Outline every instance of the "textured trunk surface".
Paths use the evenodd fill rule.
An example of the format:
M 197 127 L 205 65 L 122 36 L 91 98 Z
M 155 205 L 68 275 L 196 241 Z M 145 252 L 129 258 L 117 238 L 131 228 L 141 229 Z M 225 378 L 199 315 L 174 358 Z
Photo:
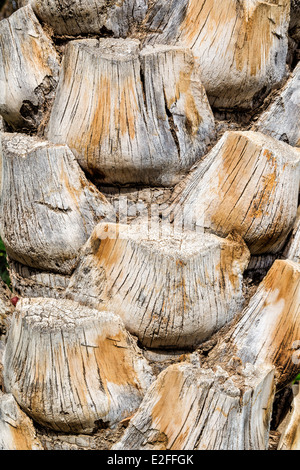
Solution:
M 0 22 L 0 113 L 11 126 L 17 130 L 24 128 L 34 129 L 42 123 L 48 104 L 53 98 L 59 72 L 59 62 L 58 55 L 50 38 L 45 32 L 36 18 L 30 6 L 26 6 L 16 12 L 9 18 Z
M 254 127 L 254 129 L 294 146 L 300 147 L 300 81 L 300 64 L 298 64 L 290 78 L 278 96 L 265 112 L 262 115 Z
M 295 385 L 293 389 L 294 397 L 292 408 L 286 420 L 286 426 L 282 434 L 279 444 L 279 450 L 299 450 L 300 446 L 300 400 L 299 385 Z
M 137 413 L 132 420 L 120 442 L 112 448 L 116 450 L 125 450 L 129 448 L 137 450 L 264 450 L 268 447 L 268 430 L 266 425 L 271 413 L 271 405 L 274 393 L 273 380 L 273 371 L 263 371 L 245 369 L 241 374 L 231 375 L 223 369 L 200 369 L 190 364 L 183 363 L 172 366 L 162 373 L 148 391 Z
M 292 0 L 18 0 L 18 9 L 0 23 L 0 258 L 0 276 L 5 266 L 3 240 L 9 264 L 10 288 L 0 285 L 0 450 L 147 450 L 162 451 L 299 449 L 299 384 L 294 380 L 300 372 L 300 228 L 299 211 L 300 169 L 300 1 Z
M 139 41 L 127 40 L 101 39 L 97 41 L 92 39 L 83 41 L 71 41 L 66 50 L 56 97 L 50 119 L 48 134 L 49 140 L 58 143 L 66 143 L 74 152 L 82 167 L 102 183 L 139 183 L 157 185 L 171 185 L 177 182 L 180 176 L 191 167 L 194 162 L 204 154 L 210 141 L 214 134 L 214 119 L 190 49 L 162 46 L 149 47 L 141 50 Z
M 71 301 L 39 298 L 35 299 L 24 299 L 17 304 L 17 309 L 14 315 L 7 341 L 4 359 L 4 382 L 6 391 L 12 394 L 23 409 L 37 422 L 58 431 L 71 432 L 91 432 L 99 427 L 111 425 L 131 415 L 138 407 L 144 394 L 152 380 L 152 373 L 150 368 L 133 341 L 124 328 L 120 319 L 110 312 L 101 312 L 89 309 Z
M 256 366 L 275 365 L 277 373 L 277 386 L 280 388 L 291 383 L 299 369 L 300 305 L 300 268 L 299 263 L 277 260 L 259 286 L 256 292 L 243 312 L 239 320 L 224 338 L 224 342 L 215 348 L 211 354 L 211 360 L 217 360 L 226 363 L 231 360 L 233 353 L 244 364 L 250 363 Z
M 1 142 L 2 146 L 1 222 L 0 232 L 10 257 L 16 261 L 31 267 L 67 274 L 71 272 L 80 247 L 84 244 L 97 221 L 107 217 L 113 217 L 113 209 L 102 194 L 88 181 L 79 166 L 74 156 L 67 146 L 60 146 L 51 144 L 45 141 L 19 134 L 2 134 Z
M 10 276 L 13 289 L 16 294 L 21 297 L 33 298 L 37 297 L 54 298 L 58 299 L 65 296 L 64 295 L 70 280 L 70 276 L 56 273 L 43 271 L 28 267 L 11 259 L 9 260 L 10 272 Z
M 285 74 L 285 61 L 287 50 L 287 33 L 289 22 L 290 0 L 276 1 L 243 0 L 239 1 L 229 0 L 218 2 L 211 0 L 172 0 L 168 2 L 164 0 L 157 0 L 150 9 L 144 22 L 145 28 L 151 34 L 146 38 L 147 44 L 159 43 L 176 44 L 180 42 L 191 48 L 199 62 L 202 80 L 213 106 L 220 108 L 249 108 L 255 103 L 255 95 L 263 89 L 269 89 L 275 84 L 281 81 Z
M 288 259 L 290 259 L 298 263 L 300 262 L 300 208 L 298 208 L 298 211 L 292 234 L 285 248 L 284 252 L 284 256 Z

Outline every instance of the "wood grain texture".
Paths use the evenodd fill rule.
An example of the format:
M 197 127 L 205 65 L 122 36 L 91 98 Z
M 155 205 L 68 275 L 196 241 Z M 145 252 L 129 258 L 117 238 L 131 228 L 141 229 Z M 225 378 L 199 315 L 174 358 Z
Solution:
M 91 40 L 70 41 L 66 50 L 56 97 L 50 118 L 47 136 L 49 140 L 55 143 L 66 143 L 71 148 L 82 167 L 99 183 L 173 185 L 205 153 L 210 140 L 214 135 L 214 118 L 198 74 L 191 51 L 185 48 L 162 46 L 149 47 L 140 51 L 140 44 L 138 40 L 109 39 Z
M 267 110 L 263 113 L 257 122 L 253 127 L 253 129 L 283 141 L 293 146 L 300 147 L 300 62 L 293 72 L 291 77 Z
M 5 335 L 9 327 L 10 321 L 14 308 L 10 300 L 12 297 L 12 293 L 8 286 L 4 283 L 2 279 L 0 279 L 0 338 L 4 339 L 4 335 Z M 1 369 L 1 363 L 0 366 Z
M 50 105 L 53 99 L 59 72 L 59 61 L 57 53 L 50 38 L 41 27 L 30 6 L 25 6 L 0 23 L 0 113 L 9 124 L 16 130 L 24 128 L 32 130 L 37 128 L 44 118 L 44 113 Z
M 256 273 L 262 272 L 266 272 L 270 269 L 277 257 L 276 253 L 272 255 L 268 255 L 254 256 L 251 257 L 247 270 Z
M 292 260 L 298 263 L 300 263 L 300 206 L 298 209 L 297 216 L 291 236 L 283 253 L 283 256 L 288 259 Z
M 138 337 L 142 344 L 151 348 L 161 347 L 175 349 L 194 346 L 206 339 L 215 331 L 228 322 L 241 310 L 243 301 L 242 288 L 242 277 L 249 261 L 249 251 L 240 237 L 229 236 L 226 240 L 209 234 L 196 234 L 190 232 L 159 235 L 154 230 L 147 232 L 143 224 L 128 226 L 102 223 L 98 225 L 93 232 L 83 251 L 78 265 L 72 276 L 66 293 L 67 297 L 88 305 L 101 309 L 108 309 L 120 315 L 129 331 Z
M 222 342 L 213 349 L 209 356 L 212 362 L 228 363 L 234 354 L 242 364 L 250 363 L 258 367 L 262 367 L 266 365 L 276 366 L 276 382 L 279 389 L 289 384 L 300 371 L 299 358 L 300 322 L 300 264 L 289 260 L 277 260 L 273 265 L 253 296 L 238 321 L 224 337 Z
M 118 439 L 112 450 L 192 451 L 197 450 L 267 450 L 275 393 L 289 386 L 300 370 L 300 272 L 299 203 L 300 177 L 299 50 L 299 0 L 18 0 L 19 10 L 0 25 L 0 235 L 7 247 L 13 294 L 4 295 L 0 285 L 0 449 L 108 448 Z M 299 449 L 299 389 L 292 409 L 281 428 L 280 449 Z M 268 101 L 258 108 L 272 89 Z M 257 279 L 265 277 L 257 289 Z M 293 71 L 288 80 L 288 65 Z
M 164 211 L 168 205 L 173 193 L 173 188 L 169 187 L 154 187 L 140 186 L 136 187 L 122 186 L 106 186 L 98 185 L 97 187 L 112 205 L 116 212 L 118 221 L 125 224 L 129 223 L 144 216 L 147 212 L 150 216 L 154 211 L 158 214 Z
M 133 418 L 120 441 L 113 446 L 113 450 L 173 450 L 266 450 L 268 445 L 269 424 L 272 410 L 272 399 L 274 394 L 273 379 L 273 370 L 244 369 L 241 374 L 231 374 L 217 366 L 215 370 L 199 368 L 187 363 L 172 365 L 161 373 L 158 378 L 152 385 L 146 395 L 138 411 Z
M 70 280 L 70 276 L 38 270 L 21 264 L 13 260 L 9 260 L 9 269 L 11 282 L 11 286 L 15 294 L 22 297 L 37 298 L 35 297 L 56 298 L 58 299 L 64 296 L 65 292 Z
M 227 0 L 220 2 L 212 0 L 156 0 L 151 4 L 143 25 L 146 36 L 146 42 L 152 44 L 158 43 L 175 44 L 180 43 L 192 49 L 198 60 L 202 81 L 207 92 L 212 106 L 219 108 L 249 108 L 255 104 L 257 94 L 267 91 L 284 77 L 288 42 L 287 35 L 289 24 L 290 0 L 261 1 L 257 0 Z
M 86 178 L 68 147 L 60 145 L 54 145 L 36 138 L 18 134 L 2 134 L 2 188 L 0 214 L 0 232 L 10 258 L 23 264 L 34 268 L 69 275 L 73 268 L 79 249 L 86 241 L 96 223 L 107 217 L 114 216 L 112 208 L 104 197 Z
M 289 414 L 287 421 L 286 426 L 281 436 L 279 443 L 278 450 L 283 450 L 287 451 L 294 450 L 300 450 L 300 394 L 299 383 L 293 387 L 294 399 L 292 405 L 292 409 Z
M 4 394 L 0 391 L 0 450 L 15 450 L 19 451 L 38 450 L 43 450 L 41 443 L 37 437 L 35 428 L 31 420 L 20 408 L 11 394 Z
M 0 390 L 3 391 L 3 386 L 4 388 L 3 381 L 3 359 L 5 348 L 5 338 L 1 333 L 0 340 Z M 1 330 L 2 330 L 2 326 L 0 323 Z M 0 317 L 0 321 L 2 322 L 2 320 Z M 0 332 L 2 333 L 2 331 Z
M 120 319 L 112 313 L 89 309 L 71 301 L 38 298 L 36 299 L 22 299 L 18 303 L 9 333 L 4 358 L 4 381 L 7 392 L 12 393 L 23 410 L 37 422 L 54 430 L 71 433 L 90 432 L 102 427 L 112 426 L 135 412 L 152 380 L 152 370 L 133 340 L 126 331 Z
M 212 230 L 220 236 L 225 236 L 233 230 L 237 231 L 244 239 L 253 255 L 277 253 L 284 245 L 286 239 L 293 226 L 297 212 L 300 177 L 300 151 L 282 142 L 257 132 L 226 132 L 209 154 L 175 189 L 171 212 L 173 218 L 182 217 L 183 211 L 186 223 Z
M 68 0 L 22 0 L 21 4 L 30 4 L 38 17 L 53 29 L 54 33 L 59 36 L 74 36 L 82 34 L 97 34 L 99 35 L 112 34 L 116 37 L 126 37 L 134 26 L 136 27 L 143 19 L 147 10 L 148 0 Z

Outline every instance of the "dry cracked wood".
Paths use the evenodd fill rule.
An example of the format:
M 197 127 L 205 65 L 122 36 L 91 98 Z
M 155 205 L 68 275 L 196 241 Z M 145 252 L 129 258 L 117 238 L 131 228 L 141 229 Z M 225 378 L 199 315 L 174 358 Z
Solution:
M 101 312 L 84 307 L 70 300 L 39 299 L 23 299 L 18 302 L 7 340 L 7 344 L 4 356 L 4 383 L 7 392 L 12 394 L 24 411 L 36 421 L 45 426 L 58 431 L 75 433 L 82 432 L 90 432 L 101 427 L 112 426 L 135 412 L 152 380 L 152 370 L 133 340 L 125 329 L 120 318 L 109 312 Z
M 267 110 L 263 113 L 257 123 L 253 127 L 253 129 L 288 143 L 293 146 L 300 147 L 300 62 L 294 70 L 291 77 Z
M 2 188 L 0 213 L 1 219 L 0 232 L 10 258 L 25 265 L 39 269 L 65 274 L 70 274 L 80 248 L 86 241 L 96 223 L 107 217 L 114 217 L 112 207 L 104 197 L 86 178 L 79 166 L 74 156 L 67 146 L 50 144 L 46 141 L 20 134 L 2 134 L 0 138 L 2 142 Z
M 277 253 L 284 245 L 286 239 L 293 226 L 297 213 L 300 176 L 300 150 L 257 132 L 237 132 L 226 132 L 222 138 L 195 170 L 175 188 L 171 214 L 175 219 L 184 217 L 186 223 L 212 230 L 220 236 L 225 236 L 233 230 L 237 231 L 245 240 L 252 254 Z
M 51 142 L 68 144 L 76 156 L 81 166 L 92 175 L 93 179 L 102 183 L 139 183 L 155 185 L 172 185 L 205 153 L 210 140 L 214 135 L 214 118 L 198 73 L 195 69 L 194 59 L 191 51 L 185 48 L 163 46 L 149 47 L 140 51 L 140 44 L 138 40 L 108 39 L 92 40 L 72 41 L 67 46 L 56 96 L 51 114 L 47 136 Z
M 84 34 L 105 34 L 109 33 L 119 37 L 126 37 L 130 30 L 135 26 L 142 21 L 147 10 L 148 0 L 83 0 L 79 1 L 53 0 L 20 0 L 18 5 L 30 4 L 39 18 L 51 27 L 56 35 L 61 36 L 67 35 L 68 36 Z
M 4 394 L 0 392 L 0 450 L 15 450 L 19 451 L 32 450 L 44 450 L 39 440 L 36 435 L 36 431 L 31 420 L 20 408 L 11 394 Z
M 299 206 L 297 216 L 293 231 L 286 247 L 283 254 L 285 258 L 292 260 L 296 262 L 300 263 L 300 208 Z
M 292 405 L 292 409 L 288 416 L 286 426 L 281 436 L 280 441 L 278 446 L 278 450 L 300 450 L 300 394 L 299 383 L 298 385 L 294 385 L 293 389 L 294 395 L 294 399 Z
M 25 6 L 0 23 L 0 113 L 9 124 L 15 129 L 20 129 L 24 128 L 35 129 L 42 123 L 46 110 L 53 98 L 59 72 L 58 55 L 49 37 L 41 27 L 30 6 Z
M 250 363 L 258 367 L 269 365 L 276 367 L 276 382 L 278 388 L 282 388 L 290 383 L 300 371 L 299 361 L 300 337 L 300 265 L 290 260 L 276 260 L 272 267 L 245 309 L 237 323 L 233 325 L 230 331 L 225 335 L 220 343 L 212 351 L 209 356 L 209 361 L 225 364 L 231 361 L 234 355 L 241 364 Z
M 4 132 L 5 130 L 5 124 L 3 119 L 1 115 L 0 116 L 0 132 Z
M 149 34 L 146 42 L 153 44 L 158 43 L 175 44 L 179 43 L 191 48 L 198 59 L 201 73 L 201 78 L 213 106 L 219 108 L 248 108 L 255 104 L 255 99 L 257 94 L 268 91 L 274 85 L 280 82 L 285 75 L 286 59 L 288 42 L 287 35 L 289 24 L 290 0 L 269 0 L 265 1 L 257 0 L 226 0 L 219 2 L 212 0 L 156 0 L 148 12 L 144 24 L 144 30 Z
M 16 294 L 22 297 L 36 298 L 34 297 L 59 298 L 64 297 L 65 291 L 69 283 L 70 276 L 38 270 L 29 267 L 12 260 L 9 260 L 9 269 L 11 282 L 11 286 L 15 294 Z
M 239 374 L 229 373 L 217 366 L 213 369 L 202 369 L 186 363 L 172 365 L 159 375 L 158 379 L 154 382 L 145 396 L 140 408 L 131 421 L 128 428 L 119 442 L 113 446 L 113 450 L 248 450 L 266 450 L 268 445 L 269 426 L 272 409 L 272 404 L 274 393 L 273 381 L 274 373 L 272 369 L 256 369 L 246 366 Z
M 107 309 L 120 315 L 129 331 L 138 337 L 142 344 L 151 348 L 175 348 L 192 347 L 204 340 L 239 313 L 243 303 L 242 286 L 242 278 L 249 261 L 249 251 L 241 238 L 232 236 L 222 239 L 214 235 L 189 232 L 165 234 L 160 237 L 153 229 L 148 232 L 143 224 L 128 226 L 102 223 L 98 225 L 93 232 L 83 251 L 78 265 L 71 279 L 66 293 L 67 297 L 100 309 Z

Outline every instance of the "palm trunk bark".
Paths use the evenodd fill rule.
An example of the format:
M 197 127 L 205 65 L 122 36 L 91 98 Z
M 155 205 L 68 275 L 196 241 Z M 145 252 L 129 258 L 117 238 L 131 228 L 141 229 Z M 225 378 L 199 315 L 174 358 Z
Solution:
M 81 0 L 18 0 L 18 10 L 0 23 L 0 233 L 9 259 L 12 293 L 0 296 L 0 448 L 16 450 L 42 449 L 187 450 L 262 450 L 268 448 L 272 414 L 276 415 L 276 397 L 292 384 L 299 371 L 300 320 L 299 209 L 300 170 L 299 29 L 299 0 L 222 0 Z M 292 410 L 275 431 L 280 435 L 278 449 L 299 449 L 299 395 L 295 394 Z

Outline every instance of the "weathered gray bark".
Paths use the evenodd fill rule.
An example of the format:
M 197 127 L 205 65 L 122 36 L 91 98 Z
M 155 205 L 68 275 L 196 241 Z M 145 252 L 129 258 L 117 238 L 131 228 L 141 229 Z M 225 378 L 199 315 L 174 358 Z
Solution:
M 161 237 L 152 227 L 149 232 L 143 224 L 130 226 L 109 224 L 101 224 L 96 227 L 84 249 L 77 268 L 71 278 L 66 294 L 70 298 L 93 307 L 115 311 L 123 318 L 125 325 L 130 332 L 137 336 L 142 344 L 151 348 L 167 347 L 175 349 L 195 346 L 232 319 L 242 306 L 243 299 L 242 288 L 242 277 L 249 261 L 249 252 L 241 237 L 223 239 L 209 234 L 196 234 L 189 232 L 167 234 Z
M 277 260 L 272 267 L 245 309 L 237 323 L 233 325 L 229 332 L 223 337 L 223 341 L 210 353 L 210 361 L 225 364 L 231 361 L 234 354 L 242 364 L 250 363 L 260 368 L 267 365 L 276 367 L 276 384 L 279 389 L 291 383 L 299 371 L 300 305 L 300 264 L 289 260 Z
M 221 236 L 225 236 L 233 230 L 237 230 L 246 242 L 252 254 L 276 253 L 282 249 L 295 220 L 297 210 L 300 179 L 300 151 L 277 140 L 257 132 L 226 132 L 222 138 L 205 159 L 175 189 L 171 213 L 173 218 L 181 217 L 184 211 L 185 220 L 188 224 L 212 230 Z
M 101 312 L 83 307 L 71 301 L 37 298 L 39 299 L 23 299 L 18 302 L 8 337 L 4 357 L 4 383 L 7 392 L 12 393 L 23 410 L 36 421 L 55 430 L 74 433 L 81 432 L 90 432 L 105 426 L 111 426 L 134 413 L 139 405 L 152 380 L 152 372 L 146 361 L 130 336 L 126 331 L 119 317 L 109 312 Z
M 290 144 L 290 145 L 300 147 L 300 68 L 300 64 L 298 64 L 284 88 L 280 92 L 277 97 L 269 107 L 262 115 L 254 127 L 254 129 Z
M 251 257 L 247 270 L 250 271 L 259 273 L 262 272 L 267 272 L 277 258 L 276 253 L 275 255 L 271 255 L 251 256 Z
M 30 6 L 26 6 L 16 12 L 7 19 L 0 22 L 0 113 L 9 124 L 16 130 L 24 128 L 35 129 L 42 124 L 48 107 L 53 99 L 59 72 L 59 57 L 50 38 L 43 29 L 34 14 Z
M 20 0 L 19 5 L 30 4 L 39 18 L 53 29 L 56 35 L 61 36 L 65 35 L 70 36 L 84 34 L 99 34 L 112 33 L 116 36 L 125 37 L 136 23 L 140 23 L 143 19 L 147 10 L 148 0 L 85 0 L 68 2 L 61 0 L 43 0 L 42 2 L 38 0 Z
M 151 44 L 160 43 L 175 44 L 180 43 L 192 49 L 198 59 L 201 78 L 212 105 L 217 108 L 249 108 L 255 104 L 256 96 L 263 90 L 268 90 L 274 85 L 281 81 L 286 72 L 285 66 L 288 42 L 287 35 L 289 24 L 290 0 L 262 2 L 258 0 L 243 1 L 227 0 L 218 3 L 213 0 L 172 0 L 168 2 L 164 0 L 157 0 L 149 10 L 144 23 L 144 28 L 148 33 L 146 41 Z
M 3 394 L 0 390 L 0 450 L 16 450 L 20 451 L 31 450 L 44 450 L 39 440 L 36 435 L 36 431 L 31 420 L 20 408 L 11 394 Z
M 74 156 L 67 146 L 53 145 L 46 141 L 20 134 L 2 134 L 1 138 L 2 148 L 2 186 L 0 216 L 0 232 L 10 258 L 23 264 L 35 268 L 62 274 L 70 274 L 74 267 L 78 251 L 88 238 L 95 224 L 105 218 L 114 217 L 114 213 L 112 208 L 105 198 L 87 179 L 77 163 Z
M 58 299 L 64 296 L 65 292 L 70 280 L 70 276 L 56 273 L 39 270 L 23 265 L 13 260 L 9 260 L 9 271 L 13 289 L 16 294 L 22 297 L 34 298 L 37 297 L 56 298 Z
M 0 338 L 3 339 L 2 335 L 5 335 L 9 327 L 10 318 L 13 311 L 13 306 L 10 300 L 11 298 L 11 292 L 4 282 L 3 282 L 1 278 L 0 283 Z
M 57 143 L 66 143 L 73 151 L 82 167 L 98 182 L 104 183 L 172 185 L 204 154 L 211 139 L 214 135 L 214 118 L 194 63 L 193 55 L 188 49 L 165 46 L 158 46 L 140 51 L 140 42 L 128 40 L 101 39 L 70 42 L 66 50 L 59 84 L 49 123 L 48 140 Z
M 4 129 L 5 125 L 4 120 L 2 116 L 0 116 L 0 132 L 4 132 L 5 131 L 5 127 Z
M 286 258 L 294 261 L 298 263 L 300 263 L 300 208 L 299 206 L 297 216 L 291 236 L 283 253 Z
M 266 450 L 268 446 L 268 424 L 270 417 L 274 393 L 273 378 L 273 371 L 269 370 L 245 368 L 240 374 L 230 373 L 218 367 L 214 370 L 210 369 L 200 369 L 190 364 L 182 363 L 170 367 L 159 376 L 147 393 L 137 413 L 131 421 L 129 426 L 121 440 L 112 449 L 117 450 L 186 450 Z

